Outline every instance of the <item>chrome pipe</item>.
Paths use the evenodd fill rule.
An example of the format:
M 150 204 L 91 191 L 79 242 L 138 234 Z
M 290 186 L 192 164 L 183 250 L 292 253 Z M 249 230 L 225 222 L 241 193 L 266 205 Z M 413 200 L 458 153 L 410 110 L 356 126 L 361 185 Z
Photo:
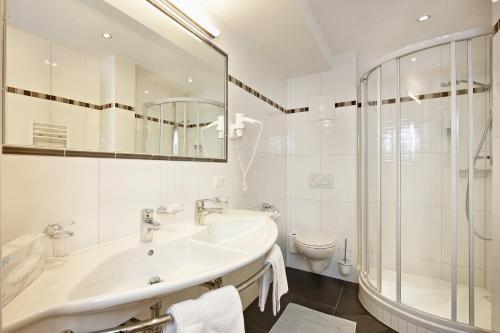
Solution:
M 402 250 L 401 235 L 402 224 L 401 217 L 401 58 L 396 58 L 396 78 L 397 76 L 396 93 L 396 236 L 396 261 L 395 265 L 396 271 L 396 299 L 398 303 L 401 303 L 401 291 L 402 267 L 401 248 Z
M 468 221 L 468 243 L 469 249 L 468 253 L 469 265 L 469 289 L 468 293 L 469 297 L 469 324 L 474 326 L 475 322 L 474 313 L 475 307 L 475 276 L 474 235 L 475 231 L 474 220 L 474 199 L 473 195 L 474 191 L 474 167 L 475 163 L 474 148 L 474 111 L 473 88 L 472 54 L 472 40 L 467 40 L 467 67 L 468 99 L 468 167 L 469 171 L 468 176 L 467 197 L 470 198 L 467 202 L 467 214 L 466 218 Z
M 457 246 L 457 233 L 458 229 L 457 222 L 457 171 L 458 163 L 457 159 L 458 155 L 459 129 L 459 117 L 457 108 L 456 75 L 456 42 L 452 41 L 450 46 L 451 68 L 451 176 L 451 186 L 450 190 L 451 196 L 451 278 L 451 320 L 457 322 L 457 294 L 458 272 L 457 267 L 458 263 Z
M 377 213 L 378 222 L 377 235 L 377 266 L 377 288 L 381 293 L 382 289 L 382 219 L 382 128 L 382 119 L 381 115 L 382 109 L 382 67 L 379 65 L 377 73 L 377 123 L 376 127 L 377 137 L 377 186 L 378 194 L 376 203 L 378 212 Z

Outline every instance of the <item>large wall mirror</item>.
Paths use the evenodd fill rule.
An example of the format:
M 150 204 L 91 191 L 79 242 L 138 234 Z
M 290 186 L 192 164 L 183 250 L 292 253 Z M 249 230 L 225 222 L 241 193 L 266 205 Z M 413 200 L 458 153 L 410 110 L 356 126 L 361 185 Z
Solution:
M 27 153 L 75 156 L 108 156 L 226 161 L 227 79 L 227 55 L 201 34 L 184 26 L 161 11 L 155 1 L 91 0 L 7 0 L 6 7 L 5 97 L 3 149 L 5 153 Z

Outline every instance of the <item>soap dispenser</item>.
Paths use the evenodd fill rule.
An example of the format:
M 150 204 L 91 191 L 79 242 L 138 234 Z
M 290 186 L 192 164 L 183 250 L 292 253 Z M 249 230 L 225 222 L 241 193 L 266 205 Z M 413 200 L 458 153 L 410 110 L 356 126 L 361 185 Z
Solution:
M 54 257 L 63 257 L 69 255 L 71 252 L 71 238 L 74 233 L 68 230 L 65 230 L 65 226 L 72 225 L 76 223 L 73 221 L 69 221 L 61 224 L 57 223 L 49 224 L 46 228 L 44 232 L 48 237 L 51 241 L 52 245 L 52 253 Z

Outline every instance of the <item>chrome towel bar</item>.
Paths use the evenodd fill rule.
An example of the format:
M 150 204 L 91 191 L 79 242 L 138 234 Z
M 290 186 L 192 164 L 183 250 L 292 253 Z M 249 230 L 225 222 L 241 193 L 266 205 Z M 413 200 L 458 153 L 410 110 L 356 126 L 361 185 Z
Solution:
M 91 332 L 89 333 L 129 333 L 142 331 L 147 329 L 151 329 L 159 327 L 169 323 L 173 321 L 173 318 L 169 315 L 166 314 L 146 320 L 134 323 L 129 325 L 116 327 L 109 329 Z M 236 286 L 237 291 L 241 292 L 245 290 L 254 283 L 266 273 L 271 267 L 271 263 L 266 263 L 262 268 L 251 277 L 247 280 L 240 284 Z M 73 333 L 73 331 L 69 330 L 65 330 L 60 333 Z

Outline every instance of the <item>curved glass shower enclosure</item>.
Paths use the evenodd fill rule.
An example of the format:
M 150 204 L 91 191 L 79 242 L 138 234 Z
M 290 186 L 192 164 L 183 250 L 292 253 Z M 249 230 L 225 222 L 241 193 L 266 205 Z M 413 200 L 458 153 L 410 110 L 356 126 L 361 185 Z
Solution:
M 436 322 L 454 322 L 472 331 L 476 328 L 491 329 L 490 257 L 491 205 L 491 95 L 491 35 L 480 31 L 466 31 L 411 46 L 386 57 L 364 75 L 361 82 L 362 92 L 362 219 L 363 241 L 361 281 L 374 293 L 397 308 Z
M 189 97 L 173 97 L 149 102 L 144 105 L 145 120 L 144 122 L 143 137 L 144 152 L 152 154 L 186 157 L 211 158 L 224 158 L 225 143 L 224 138 L 225 128 L 224 111 L 225 107 L 224 103 L 215 100 Z

